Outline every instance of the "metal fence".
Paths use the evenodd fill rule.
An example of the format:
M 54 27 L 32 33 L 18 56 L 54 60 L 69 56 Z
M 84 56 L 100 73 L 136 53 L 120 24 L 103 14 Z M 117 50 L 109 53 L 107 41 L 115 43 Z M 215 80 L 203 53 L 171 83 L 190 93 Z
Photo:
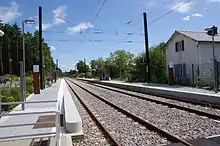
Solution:
M 44 133 L 33 134 L 19 135 L 14 136 L 0 137 L 0 140 L 3 141 L 11 140 L 16 139 L 25 139 L 37 137 L 56 137 L 56 146 L 59 146 L 60 136 L 60 110 L 59 108 L 60 106 L 58 101 L 58 109 L 53 111 L 34 112 L 22 112 L 10 113 L 0 114 L 0 117 L 13 116 L 29 115 L 44 114 L 48 114 L 55 113 L 56 115 L 55 122 L 39 122 L 18 124 L 10 125 L 4 125 L 0 126 L 0 130 L 2 128 L 14 127 L 25 126 L 36 125 L 51 124 L 55 124 L 56 126 L 56 132 Z M 22 102 L 7 102 L 1 103 L 0 101 L 0 108 L 1 106 L 2 105 L 19 104 L 33 104 L 48 103 L 57 102 L 57 100 L 50 100 L 46 101 L 40 101 Z
M 214 68 L 213 62 L 207 62 L 209 63 L 197 64 L 176 64 L 174 65 L 175 83 L 178 84 L 189 86 L 205 88 L 212 89 L 214 88 L 214 83 L 216 79 L 218 82 L 219 85 L 220 77 L 220 62 L 216 62 L 216 72 L 217 76 L 215 80 L 214 78 L 214 72 L 213 68 Z
M 192 67 L 192 84 L 195 86 L 204 87 L 208 86 L 212 86 L 213 82 L 214 82 L 214 78 L 213 63 L 206 63 L 202 64 L 193 64 Z

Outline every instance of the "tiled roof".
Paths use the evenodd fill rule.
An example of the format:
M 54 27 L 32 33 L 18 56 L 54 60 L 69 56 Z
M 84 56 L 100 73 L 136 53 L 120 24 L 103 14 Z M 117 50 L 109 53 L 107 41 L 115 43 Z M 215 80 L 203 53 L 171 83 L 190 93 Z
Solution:
M 210 36 L 207 34 L 205 33 L 207 32 L 200 32 L 186 31 L 175 31 L 177 32 L 184 35 L 197 41 L 206 42 L 212 41 L 212 36 Z M 214 37 L 215 42 L 220 42 L 220 34 L 219 34 Z

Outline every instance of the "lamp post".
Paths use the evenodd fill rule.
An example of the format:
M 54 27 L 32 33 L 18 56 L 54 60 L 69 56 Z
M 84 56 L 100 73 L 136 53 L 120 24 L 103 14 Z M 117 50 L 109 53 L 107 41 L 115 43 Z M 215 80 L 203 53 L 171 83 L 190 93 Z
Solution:
M 208 32 L 206 33 L 211 36 L 212 36 L 212 47 L 213 51 L 211 52 L 213 52 L 212 56 L 213 60 L 213 66 L 214 80 L 214 89 L 216 94 L 218 91 L 218 80 L 216 66 L 217 65 L 215 53 L 215 48 L 214 37 L 217 33 L 218 35 L 217 28 L 218 27 L 213 26 L 209 28 L 207 28 L 204 30 Z
M 23 77 L 22 75 L 23 79 L 23 84 L 25 84 L 21 87 L 23 87 L 22 92 L 22 100 L 25 101 L 26 101 L 26 79 L 25 64 L 25 39 L 24 28 L 24 24 L 35 24 L 35 20 L 23 20 L 22 23 L 22 37 L 23 51 Z M 24 110 L 24 104 L 22 104 L 22 110 Z
M 23 20 L 22 23 L 22 34 L 23 48 L 23 56 L 24 70 L 24 76 L 25 74 L 25 41 L 24 28 L 24 24 L 35 24 L 35 20 Z
M 0 74 L 3 74 L 3 68 L 2 55 L 2 40 L 0 40 L 0 70 L 1 70 Z M 0 36 L 3 37 L 4 35 L 4 33 L 1 29 L 0 31 Z
M 0 44 L 0 59 L 1 63 L 0 61 L 1 67 L 2 70 L 2 55 L 1 46 L 1 42 Z M 4 32 L 0 30 L 0 36 L 2 37 L 4 34 Z M 2 105 L 0 105 L 0 115 L 2 111 Z M 1 102 L 1 97 L 0 99 L 0 104 Z M 0 117 L 1 119 L 1 115 Z

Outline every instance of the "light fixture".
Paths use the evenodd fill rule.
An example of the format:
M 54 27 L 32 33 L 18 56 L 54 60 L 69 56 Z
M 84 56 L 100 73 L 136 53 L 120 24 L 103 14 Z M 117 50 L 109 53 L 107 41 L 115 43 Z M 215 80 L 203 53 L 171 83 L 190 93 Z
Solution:
M 24 23 L 29 24 L 35 24 L 35 20 L 24 20 Z
M 4 33 L 1 29 L 0 31 L 0 35 L 1 37 L 5 34 Z

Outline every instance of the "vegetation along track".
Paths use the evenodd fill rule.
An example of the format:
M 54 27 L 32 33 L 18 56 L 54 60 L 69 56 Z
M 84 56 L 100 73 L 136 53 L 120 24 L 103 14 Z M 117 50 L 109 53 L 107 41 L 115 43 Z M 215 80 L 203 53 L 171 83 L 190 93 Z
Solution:
M 192 103 L 180 101 L 178 99 L 174 100 L 175 99 L 169 99 L 161 97 L 148 95 L 146 94 L 129 91 L 122 89 L 118 89 L 116 88 L 103 85 L 95 84 L 87 82 L 88 83 L 91 85 L 104 89 L 109 90 L 127 95 L 141 99 L 153 102 L 171 107 L 186 111 L 193 113 L 195 113 L 201 116 L 205 116 L 216 120 L 220 120 L 220 110 L 216 108 L 203 106 L 201 105 L 196 105 L 196 103 Z
M 108 126 L 113 124 L 113 126 L 109 129 L 113 129 L 114 136 L 120 141 L 122 145 L 136 145 L 138 142 L 138 145 L 154 144 L 167 144 L 171 142 L 178 142 L 182 143 L 186 145 L 191 145 L 191 144 L 170 133 L 165 130 L 163 130 L 150 122 L 146 120 L 141 118 L 119 106 L 116 105 L 102 97 L 97 95 L 83 87 L 74 81 L 70 80 L 67 80 L 75 84 L 74 89 L 79 93 L 83 95 L 80 95 L 84 98 L 90 98 L 91 99 L 87 99 L 87 103 L 91 103 L 89 105 L 90 108 L 95 109 L 96 112 L 100 114 L 103 119 L 108 119 L 108 120 L 104 120 L 104 124 L 105 122 Z M 109 120 L 111 122 L 110 123 L 106 122 Z M 142 129 L 144 125 L 145 129 Z
M 220 134 L 220 121 L 209 118 L 205 116 L 201 116 L 194 113 L 183 110 L 179 110 L 179 109 L 160 104 L 125 94 L 97 87 L 92 85 L 77 81 L 76 82 L 88 90 L 104 98 L 118 106 L 119 106 L 136 115 L 140 117 L 149 121 L 162 129 L 164 129 L 177 136 L 185 140 L 189 140 L 211 136 Z

